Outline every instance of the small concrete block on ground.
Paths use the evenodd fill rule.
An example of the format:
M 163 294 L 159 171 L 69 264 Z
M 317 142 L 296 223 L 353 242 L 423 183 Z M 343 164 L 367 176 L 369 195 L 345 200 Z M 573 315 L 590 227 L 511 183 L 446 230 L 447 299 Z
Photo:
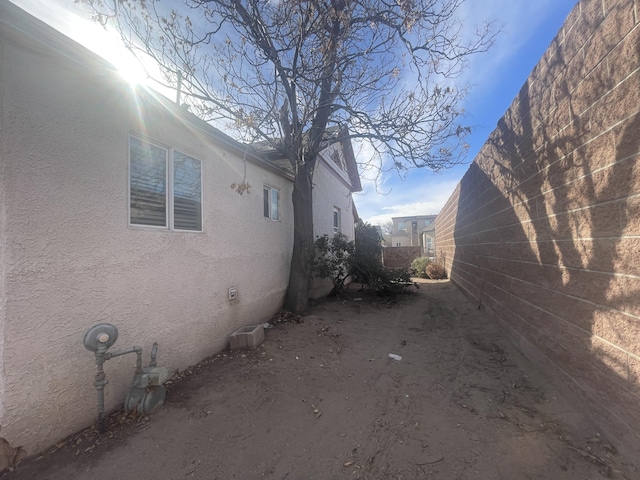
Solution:
M 258 325 L 254 326 L 249 326 L 243 327 L 237 330 L 230 335 L 230 349 L 252 349 L 257 347 L 264 339 L 264 329 L 262 325 Z

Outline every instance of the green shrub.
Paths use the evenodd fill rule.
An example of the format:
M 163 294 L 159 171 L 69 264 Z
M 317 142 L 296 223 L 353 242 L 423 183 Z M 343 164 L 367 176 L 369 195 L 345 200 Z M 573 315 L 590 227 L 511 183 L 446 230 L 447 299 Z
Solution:
M 447 277 L 445 269 L 443 265 L 436 263 L 431 262 L 427 265 L 426 270 L 426 274 L 428 278 L 433 279 L 446 279 Z
M 391 294 L 401 292 L 408 286 L 413 285 L 409 276 L 406 272 L 393 270 L 383 267 L 381 260 L 381 243 L 379 234 L 375 227 L 365 223 L 357 223 L 355 229 L 355 241 L 349 241 L 345 235 L 339 233 L 331 238 L 327 236 L 320 237 L 315 241 L 316 253 L 313 266 L 315 275 L 324 278 L 330 278 L 334 286 L 334 293 L 343 291 L 345 287 L 345 282 L 349 277 L 380 294 Z
M 354 252 L 354 242 L 349 240 L 343 233 L 337 233 L 331 238 L 325 235 L 316 239 L 315 244 L 316 252 L 313 265 L 314 273 L 321 278 L 330 278 L 334 287 L 334 291 L 340 291 L 344 289 L 344 283 L 350 274 L 350 258 Z
M 375 227 L 365 223 L 357 223 L 355 229 L 355 252 L 350 258 L 350 270 L 353 280 L 381 295 L 390 295 L 401 292 L 409 286 L 414 285 L 408 274 L 402 270 L 393 270 L 382 266 L 382 252 L 381 239 L 378 231 Z
M 355 250 L 353 255 L 350 260 L 350 270 L 354 281 L 364 284 L 368 284 L 375 278 L 381 276 L 381 272 L 383 268 L 381 255 L 382 249 L 380 236 L 376 228 L 366 223 L 357 223 L 355 227 Z
M 411 279 L 409 273 L 402 269 L 395 270 L 380 266 L 380 269 L 375 276 L 372 276 L 366 284 L 368 288 L 381 295 L 391 295 L 400 293 L 410 286 L 416 285 Z
M 414 272 L 414 274 L 420 278 L 427 278 L 426 269 L 430 262 L 427 257 L 420 257 L 413 260 L 411 267 Z

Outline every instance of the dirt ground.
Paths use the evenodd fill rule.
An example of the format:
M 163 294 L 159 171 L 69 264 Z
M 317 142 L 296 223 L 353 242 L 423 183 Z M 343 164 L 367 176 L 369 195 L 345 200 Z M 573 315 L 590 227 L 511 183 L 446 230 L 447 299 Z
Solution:
M 108 433 L 99 437 L 93 428 L 76 434 L 38 458 L 28 459 L 1 477 L 5 480 L 134 479 L 289 479 L 598 479 L 603 478 L 640 479 L 640 474 L 543 375 L 512 346 L 495 324 L 466 299 L 449 281 L 424 281 L 392 303 L 358 291 L 349 292 L 350 299 L 338 298 L 320 301 L 302 323 L 277 323 L 266 332 L 266 341 L 253 351 L 225 351 L 182 373 L 183 378 L 171 384 L 165 405 L 150 418 L 127 416 L 120 412 L 112 415 Z

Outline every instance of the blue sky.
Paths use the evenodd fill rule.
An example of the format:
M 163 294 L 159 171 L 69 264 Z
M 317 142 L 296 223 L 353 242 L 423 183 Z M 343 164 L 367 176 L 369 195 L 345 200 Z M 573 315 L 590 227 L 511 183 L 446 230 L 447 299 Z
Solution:
M 475 57 L 459 82 L 471 87 L 469 95 L 464 104 L 466 115 L 464 123 L 474 128 L 467 140 L 471 147 L 466 162 L 471 162 L 514 98 L 564 22 L 578 0 L 465 0 L 460 13 L 469 28 L 484 21 L 494 21 L 501 25 L 501 32 L 491 50 Z M 360 216 L 371 223 L 380 224 L 394 216 L 400 216 L 438 213 L 469 166 L 460 165 L 448 170 L 436 173 L 423 169 L 411 170 L 403 181 L 393 171 L 378 179 L 378 187 L 371 181 L 363 179 L 364 191 L 354 197 Z M 116 35 L 108 33 L 100 26 L 90 21 L 85 7 L 76 5 L 72 0 L 11 0 L 11 1 L 107 59 L 120 68 L 139 75 L 140 69 L 126 51 L 118 47 Z M 356 149 L 356 153 L 363 162 L 368 160 L 366 149 Z
M 467 139 L 470 148 L 466 164 L 436 173 L 423 169 L 411 171 L 403 182 L 394 174 L 386 175 L 378 189 L 387 195 L 377 194 L 375 184 L 364 181 L 365 190 L 355 198 L 360 217 L 373 224 L 380 224 L 394 216 L 437 214 L 445 203 L 468 168 L 468 163 L 472 161 L 512 102 L 531 72 L 550 44 L 578 0 L 467 0 L 464 6 L 467 21 L 495 21 L 502 25 L 502 32 L 489 52 L 476 56 L 462 80 L 472 88 L 464 105 L 466 113 L 464 124 L 474 127 L 472 133 Z

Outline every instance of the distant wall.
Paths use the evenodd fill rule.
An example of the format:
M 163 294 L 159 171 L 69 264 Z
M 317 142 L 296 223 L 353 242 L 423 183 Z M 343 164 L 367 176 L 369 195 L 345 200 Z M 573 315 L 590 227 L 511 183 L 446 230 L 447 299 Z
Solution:
M 436 222 L 438 259 L 444 262 L 452 280 L 508 329 L 523 351 L 542 364 L 564 384 L 593 407 L 593 418 L 626 446 L 640 445 L 640 52 L 639 0 L 582 0 L 575 6 L 562 28 L 446 204 Z
M 413 260 L 421 256 L 421 247 L 402 246 L 404 247 L 383 247 L 382 254 L 383 266 L 390 268 L 409 268 Z

